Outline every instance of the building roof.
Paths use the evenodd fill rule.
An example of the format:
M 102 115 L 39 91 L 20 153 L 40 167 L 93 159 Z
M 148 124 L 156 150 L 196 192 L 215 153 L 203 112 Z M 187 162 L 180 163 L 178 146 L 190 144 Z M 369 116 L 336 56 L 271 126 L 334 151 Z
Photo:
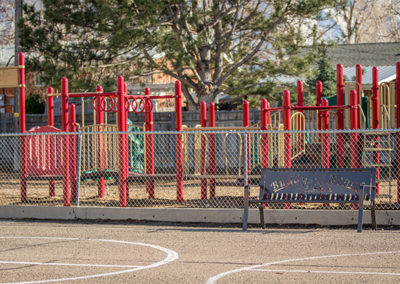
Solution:
M 379 84 L 392 81 L 396 78 L 396 66 L 392 65 L 394 66 L 377 66 L 378 70 L 378 82 Z M 362 66 L 363 70 L 362 79 L 363 84 L 372 85 L 372 70 L 373 66 Z M 346 80 L 350 81 L 354 81 L 355 79 L 356 72 L 355 67 L 344 67 L 343 69 L 343 73 Z
M 365 66 L 394 66 L 396 62 L 400 61 L 400 42 L 391 42 L 389 43 L 372 43 L 350 44 L 346 44 L 338 45 L 334 47 L 328 48 L 328 56 L 332 58 L 332 63 L 336 65 L 336 64 L 341 63 L 345 67 L 353 67 L 358 64 Z

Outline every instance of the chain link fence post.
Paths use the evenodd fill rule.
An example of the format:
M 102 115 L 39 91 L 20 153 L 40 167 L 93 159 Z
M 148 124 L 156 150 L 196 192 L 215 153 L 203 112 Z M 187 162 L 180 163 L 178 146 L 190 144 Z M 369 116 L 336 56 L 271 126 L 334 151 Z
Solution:
M 244 181 L 244 186 L 248 186 L 248 171 L 249 167 L 248 144 L 248 135 L 247 131 L 245 131 L 244 136 L 244 141 L 243 139 L 244 145 Z
M 81 174 L 82 156 L 82 134 L 83 133 L 79 132 L 77 146 L 78 144 L 77 151 L 77 175 L 76 194 L 76 206 L 79 207 L 80 186 L 81 180 Z
M 244 138 L 243 141 L 244 145 L 243 149 L 244 149 L 244 193 L 244 200 L 243 204 L 244 208 L 243 219 L 244 221 L 242 225 L 243 226 L 242 230 L 247 230 L 248 211 L 249 205 L 249 193 L 250 195 L 248 180 L 248 146 L 247 139 L 248 135 L 247 131 L 243 134 Z

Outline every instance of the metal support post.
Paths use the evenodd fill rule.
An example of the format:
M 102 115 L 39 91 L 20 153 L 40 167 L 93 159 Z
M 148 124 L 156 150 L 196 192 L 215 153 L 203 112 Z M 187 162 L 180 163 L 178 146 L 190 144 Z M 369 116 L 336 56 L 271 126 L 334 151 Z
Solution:
M 81 175 L 82 157 L 82 134 L 83 133 L 79 132 L 77 144 L 78 144 L 77 151 L 77 174 L 76 193 L 75 199 L 76 203 L 76 206 L 79 207 L 80 186 L 81 180 Z
M 343 106 L 344 104 L 344 97 L 343 90 L 344 86 L 343 75 L 343 66 L 339 63 L 337 66 L 337 105 L 339 106 Z M 338 133 L 337 159 L 338 159 L 337 163 L 337 167 L 340 168 L 344 168 L 344 137 L 343 133 Z M 338 109 L 337 112 L 337 129 L 339 130 L 343 130 L 344 128 L 344 110 L 342 109 Z
M 242 228 L 243 230 L 247 230 L 248 211 L 249 207 L 249 195 L 250 193 L 248 181 L 248 171 L 244 170 L 244 206 L 243 223 Z M 248 154 L 247 149 L 248 151 L 248 145 L 246 141 L 247 141 L 248 135 L 247 131 L 243 134 L 244 148 L 244 169 L 248 168 Z
M 372 89 L 373 93 L 372 98 L 372 111 L 373 115 L 372 119 L 373 129 L 379 129 L 380 125 L 379 124 L 379 119 L 380 115 L 379 110 L 379 98 L 378 75 L 378 69 L 377 67 L 373 67 L 373 84 Z M 379 135 L 377 135 L 373 138 L 375 138 L 374 144 L 374 148 L 376 148 L 376 150 L 374 154 L 374 163 L 377 165 L 376 170 L 376 193 L 379 194 L 380 188 L 379 182 L 380 176 L 380 166 L 379 168 L 380 160 L 380 153 L 378 150 L 380 147 L 380 139 Z

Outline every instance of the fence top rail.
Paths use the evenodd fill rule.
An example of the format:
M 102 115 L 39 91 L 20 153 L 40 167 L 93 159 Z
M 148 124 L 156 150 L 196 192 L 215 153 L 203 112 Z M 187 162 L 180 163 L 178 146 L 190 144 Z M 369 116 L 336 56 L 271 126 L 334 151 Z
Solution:
M 129 131 L 125 132 L 119 131 L 102 131 L 68 132 L 39 132 L 31 133 L 27 132 L 23 133 L 0 133 L 0 137 L 5 137 L 9 136 L 16 137 L 20 137 L 44 135 L 50 136 L 63 135 L 96 135 L 119 134 L 125 134 L 129 135 L 134 134 L 140 134 L 147 135 L 152 134 L 157 135 L 202 134 L 200 133 L 209 134 L 231 134 L 235 133 L 240 134 L 307 134 L 349 134 L 354 133 L 374 135 L 381 135 L 395 133 L 400 133 L 400 129 L 384 129 L 340 130 L 219 130 L 217 129 L 213 131 L 207 130 L 163 131 Z

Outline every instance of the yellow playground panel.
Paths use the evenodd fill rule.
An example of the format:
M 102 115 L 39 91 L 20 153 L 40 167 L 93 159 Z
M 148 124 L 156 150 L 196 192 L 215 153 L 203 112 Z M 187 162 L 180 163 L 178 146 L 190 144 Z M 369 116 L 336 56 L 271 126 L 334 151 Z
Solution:
M 106 169 L 112 171 L 117 171 L 119 167 L 118 152 L 120 149 L 118 146 L 118 134 L 114 133 L 109 133 L 106 135 L 98 133 L 105 132 L 118 132 L 118 126 L 113 124 L 95 124 L 86 126 L 79 129 L 80 131 L 93 134 L 89 135 L 82 135 L 82 162 L 82 171 L 85 172 L 95 171 L 99 169 Z M 146 168 L 145 163 L 146 147 L 144 142 L 145 136 L 144 131 L 144 127 L 134 126 L 130 126 L 130 130 L 128 142 L 129 163 L 129 167 L 131 171 L 144 173 Z M 100 156 L 99 153 L 103 153 Z
M 396 82 L 395 75 L 394 75 L 386 79 L 378 82 L 379 90 L 379 104 L 380 106 L 379 113 L 380 129 L 392 129 L 396 128 Z M 364 129 L 367 128 L 366 120 L 372 121 L 372 83 L 363 83 L 361 78 L 356 78 L 356 81 L 344 81 L 344 104 L 350 104 L 350 91 L 354 89 L 357 91 L 359 100 L 359 109 L 361 114 L 360 118 L 361 122 L 360 128 Z M 350 110 L 346 109 L 345 112 L 345 128 L 350 128 L 349 121 Z M 368 114 L 365 114 L 365 109 L 362 108 L 362 99 L 364 96 L 368 101 Z
M 219 160 L 225 163 L 219 165 L 218 173 L 225 175 L 223 176 L 233 175 L 236 177 L 243 177 L 243 171 L 244 140 L 243 135 L 234 131 L 249 130 L 260 130 L 260 122 L 248 127 L 202 127 L 198 124 L 193 128 L 183 127 L 183 144 L 184 171 L 186 175 L 201 176 L 202 162 L 207 167 L 209 164 L 209 136 L 212 131 L 232 131 L 232 133 L 224 133 L 220 138 L 221 140 L 216 147 L 222 147 L 217 152 L 224 157 L 219 157 Z M 275 133 L 268 136 L 268 166 L 272 168 L 276 162 L 278 167 L 283 167 L 284 163 L 284 133 Z M 261 165 L 261 134 L 249 132 L 248 137 L 249 169 L 251 171 Z M 291 133 L 291 140 L 292 145 L 291 154 L 291 158 L 293 159 L 305 153 L 306 137 L 305 133 Z M 305 115 L 301 112 L 296 112 L 291 115 L 291 130 L 305 130 Z M 267 130 L 283 130 L 282 112 L 275 112 L 270 117 L 270 123 Z M 232 152 L 234 150 L 235 161 L 236 165 L 232 165 Z M 234 144 L 236 149 L 231 149 Z M 186 133 L 190 130 L 190 134 Z

